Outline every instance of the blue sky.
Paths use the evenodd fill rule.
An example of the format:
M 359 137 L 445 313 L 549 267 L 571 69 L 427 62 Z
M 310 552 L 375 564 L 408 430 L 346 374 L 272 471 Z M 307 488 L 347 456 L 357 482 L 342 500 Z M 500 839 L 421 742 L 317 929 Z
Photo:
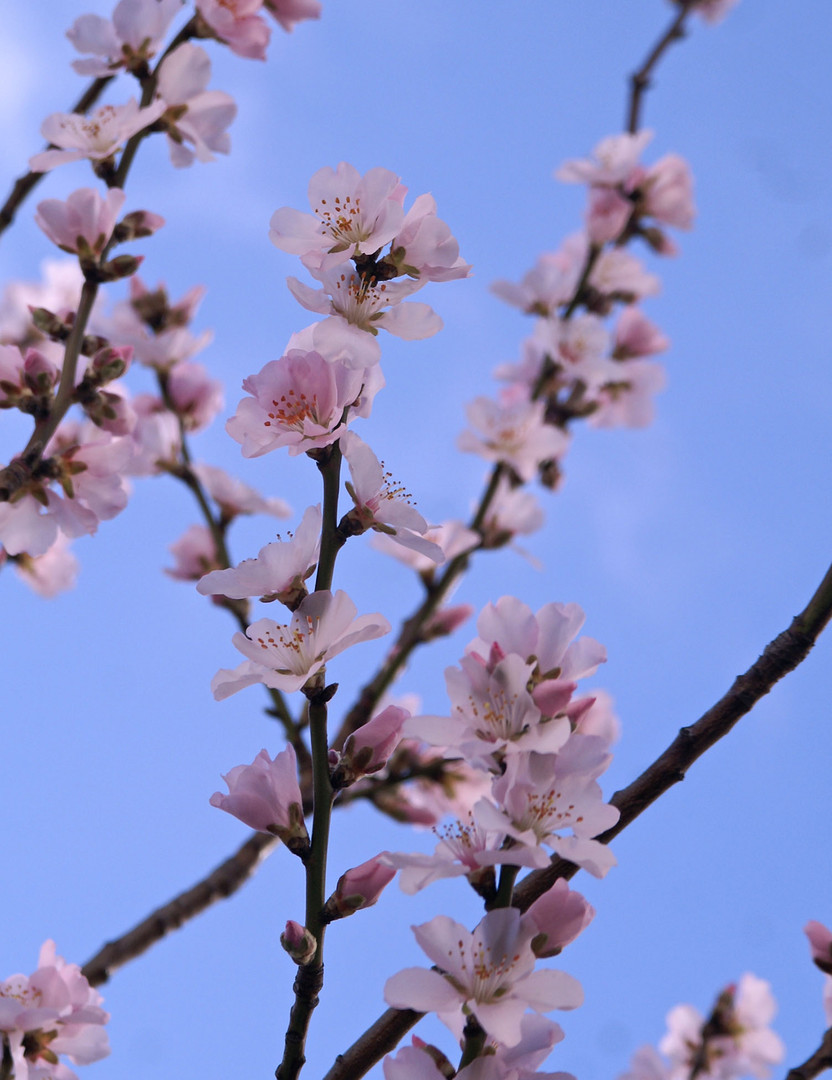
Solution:
M 567 460 L 564 489 L 544 499 L 548 527 L 525 543 L 543 570 L 511 551 L 483 555 L 455 596 L 478 607 L 508 592 L 531 604 L 576 600 L 587 612 L 586 631 L 607 645 L 610 661 L 592 682 L 612 692 L 625 731 L 604 789 L 622 787 L 716 700 L 806 602 L 828 566 L 831 552 L 829 290 L 832 249 L 829 34 L 832 18 L 825 0 L 807 0 L 798 13 L 773 0 L 746 0 L 717 28 L 694 21 L 690 37 L 666 57 L 646 104 L 645 125 L 657 131 L 647 161 L 673 150 L 688 158 L 696 177 L 697 227 L 679 236 L 680 256 L 653 266 L 664 287 L 644 308 L 673 341 L 655 423 L 647 431 L 580 431 Z M 199 281 L 209 288 L 196 325 L 215 329 L 215 342 L 200 358 L 226 384 L 227 415 L 236 407 L 241 379 L 278 356 L 288 335 L 309 321 L 283 285 L 299 264 L 267 241 L 268 218 L 279 205 L 305 206 L 309 176 L 324 164 L 382 165 L 399 173 L 414 195 L 431 190 L 476 274 L 422 294 L 445 319 L 445 330 L 427 342 L 382 341 L 387 386 L 360 432 L 414 494 L 427 518 L 464 517 L 482 485 L 483 463 L 454 449 L 467 399 L 493 390 L 492 368 L 515 358 L 528 323 L 487 292 L 495 277 L 515 279 L 580 225 L 583 192 L 554 182 L 552 170 L 622 127 L 627 79 L 671 15 L 664 0 L 495 3 L 324 3 L 323 19 L 274 36 L 267 64 L 241 60 L 215 47 L 213 86 L 233 94 L 240 106 L 228 159 L 174 173 L 161 143 L 149 146 L 131 177 L 127 203 L 161 213 L 169 223 L 144 249 L 146 281 L 166 280 L 174 297 Z M 140 480 L 126 512 L 76 547 L 83 568 L 78 589 L 47 603 L 0 573 L 4 693 L 3 974 L 32 969 L 42 939 L 54 936 L 61 954 L 78 963 L 206 872 L 246 837 L 242 826 L 207 805 L 223 771 L 281 743 L 255 688 L 218 705 L 207 688 L 215 669 L 237 663 L 228 620 L 191 589 L 162 575 L 168 547 L 197 517 L 172 480 Z M 613 846 L 620 863 L 604 882 L 576 879 L 599 912 L 593 927 L 562 955 L 562 966 L 585 984 L 586 1005 L 561 1019 L 567 1035 L 548 1065 L 587 1080 L 614 1078 L 639 1044 L 660 1038 L 667 1009 L 684 1000 L 707 1010 L 717 991 L 747 970 L 771 981 L 781 1006 L 777 1023 L 793 1066 L 814 1050 L 822 1030 L 821 977 L 811 966 L 801 928 L 810 917 L 832 924 L 830 641 L 823 637 L 811 657 Z M 281 1047 L 293 973 L 276 940 L 286 919 L 302 913 L 300 868 L 279 850 L 244 890 L 121 971 L 104 989 L 114 1054 L 84 1074 L 102 1080 L 272 1074 Z M 423 961 L 407 927 L 442 912 L 473 924 L 479 918 L 475 898 L 457 881 L 407 899 L 392 885 L 377 908 L 334 927 L 328 939 L 327 984 L 311 1038 L 308 1075 L 316 1078 L 383 1008 L 382 983 L 395 969 Z M 4 12 L 0 166 L 7 185 L 40 146 L 40 120 L 76 98 L 84 82 L 68 68 L 74 53 L 62 34 L 82 8 L 45 0 Z M 279 454 L 245 463 L 219 423 L 193 441 L 196 454 L 291 502 L 296 516 L 319 497 L 313 463 Z M 420 596 L 408 573 L 354 540 L 339 561 L 336 580 L 364 611 L 381 611 L 396 624 Z M 81 163 L 50 174 L 0 245 L 2 278 L 35 278 L 51 247 L 30 219 L 36 201 L 91 183 Z M 333 830 L 343 869 L 386 847 L 414 849 L 407 831 L 355 809 L 338 814 Z M 442 672 L 475 633 L 472 625 L 415 658 L 396 690 L 420 693 L 426 711 L 446 711 Z M 335 664 L 343 707 L 383 651 L 383 642 L 363 645 Z M 275 534 L 275 522 L 260 518 L 235 525 L 230 542 L 236 560 L 253 554 Z M 14 451 L 21 429 L 1 415 L 0 459 Z

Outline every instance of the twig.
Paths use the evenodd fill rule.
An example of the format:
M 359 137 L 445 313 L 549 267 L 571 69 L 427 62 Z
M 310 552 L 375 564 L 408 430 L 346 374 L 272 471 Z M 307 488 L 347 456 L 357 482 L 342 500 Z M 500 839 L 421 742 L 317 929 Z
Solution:
M 832 1026 L 825 1033 L 818 1049 L 801 1065 L 789 1070 L 786 1080 L 811 1080 L 825 1070 L 832 1068 Z
M 682 780 L 691 764 L 724 735 L 784 676 L 798 666 L 807 655 L 832 616 L 832 565 L 804 610 L 793 619 L 791 625 L 774 639 L 747 672 L 737 678 L 729 691 L 692 726 L 683 728 L 670 747 L 631 784 L 615 794 L 610 802 L 622 812 L 618 823 L 596 839 L 607 844 L 673 784 Z M 323 1080 L 357 1080 L 393 1048 L 422 1015 L 411 1010 L 388 1009 L 345 1053 L 339 1056 Z M 571 878 L 579 867 L 558 857 L 546 868 L 533 872 L 516 888 L 513 903 L 523 911 L 551 887 L 558 878 Z M 803 1073 L 793 1069 L 786 1080 L 809 1080 L 818 1073 Z
M 685 36 L 685 22 L 696 0 L 676 0 L 679 10 L 667 29 L 651 50 L 643 64 L 630 78 L 631 92 L 627 111 L 626 128 L 628 133 L 635 134 L 640 124 L 640 115 L 644 95 L 651 85 L 650 78 L 654 69 L 670 45 Z

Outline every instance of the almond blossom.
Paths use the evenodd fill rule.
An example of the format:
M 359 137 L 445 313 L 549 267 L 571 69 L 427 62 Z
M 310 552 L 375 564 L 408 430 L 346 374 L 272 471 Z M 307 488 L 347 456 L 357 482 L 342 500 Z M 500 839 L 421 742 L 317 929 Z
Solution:
M 322 11 L 320 0 L 264 0 L 264 7 L 277 21 L 285 31 L 292 32 L 296 23 L 308 19 L 318 19 Z
M 598 186 L 610 186 L 625 185 L 637 168 L 642 151 L 653 137 L 653 132 L 645 129 L 636 133 L 623 133 L 605 138 L 598 143 L 593 152 L 593 158 L 566 161 L 554 174 L 559 181 L 570 183 L 587 183 Z
M 218 701 L 246 686 L 260 681 L 270 688 L 291 692 L 299 689 L 332 658 L 352 645 L 379 637 L 389 632 L 391 628 L 387 620 L 379 614 L 356 617 L 356 607 L 345 592 L 339 590 L 334 594 L 328 591 L 318 591 L 310 594 L 302 601 L 288 625 L 281 625 L 269 619 L 262 619 L 249 626 L 245 634 L 237 632 L 232 640 L 236 648 L 248 658 L 248 663 L 235 671 L 221 670 L 212 682 L 212 690 Z
M 197 10 L 204 21 L 216 37 L 228 45 L 235 54 L 241 57 L 266 60 L 266 48 L 270 40 L 271 30 L 258 13 L 263 4 L 263 0 L 198 0 Z
M 66 35 L 78 52 L 93 54 L 92 58 L 73 61 L 72 66 L 78 74 L 95 77 L 107 77 L 122 68 L 137 70 L 156 54 L 174 17 L 181 9 L 181 0 L 118 0 L 111 21 L 94 14 L 86 14 L 77 18 Z
M 424 534 L 425 539 L 441 549 L 445 561 L 449 561 L 476 548 L 481 542 L 481 536 L 456 519 L 433 526 L 429 526 Z M 373 538 L 373 547 L 391 556 L 423 575 L 432 576 L 436 568 L 436 560 L 426 554 L 398 544 L 393 537 L 382 532 Z
M 285 501 L 277 497 L 264 497 L 255 489 L 217 467 L 203 463 L 197 463 L 192 468 L 197 477 L 220 508 L 223 517 L 227 522 L 239 515 L 248 515 L 261 513 L 281 518 L 289 518 L 293 512 Z
M 308 195 L 313 214 L 307 214 L 290 207 L 279 208 L 271 217 L 269 237 L 280 250 L 299 255 L 308 269 L 315 271 L 330 269 L 354 254 L 372 254 L 392 240 L 404 221 L 403 202 L 406 190 L 397 175 L 381 167 L 371 169 L 362 177 L 352 165 L 342 161 L 335 169 L 324 167 L 314 174 L 309 183 Z
M 242 386 L 250 396 L 241 400 L 234 415 L 225 426 L 230 436 L 241 445 L 244 458 L 257 457 L 277 448 L 288 447 L 290 456 L 332 444 L 344 433 L 346 425 L 355 416 L 369 416 L 373 397 L 384 381 L 378 378 L 366 379 L 364 369 L 338 361 L 330 362 L 314 350 L 291 349 L 278 360 L 267 363 L 260 372 L 245 379 Z
M 548 317 L 552 316 L 561 305 L 568 303 L 574 294 L 580 278 L 582 255 L 576 258 L 576 252 L 566 244 L 559 252 L 542 254 L 533 268 L 526 273 L 519 284 L 503 280 L 495 281 L 491 286 L 491 292 L 503 300 L 527 313 Z
M 197 581 L 218 565 L 216 542 L 210 530 L 205 525 L 194 524 L 175 542 L 168 547 L 175 559 L 174 568 L 165 568 L 165 573 L 175 579 L 185 581 Z
M 318 506 L 307 508 L 294 535 L 290 540 L 273 542 L 262 548 L 256 558 L 245 560 L 236 567 L 214 571 L 201 579 L 196 589 L 203 595 L 220 595 L 235 599 L 258 597 L 268 600 L 278 599 L 293 606 L 306 594 L 305 582 L 316 566 L 319 554 L 321 525 L 321 512 Z
M 466 430 L 458 438 L 457 445 L 461 450 L 478 454 L 486 460 L 510 466 L 522 480 L 527 482 L 533 478 L 539 465 L 546 461 L 563 457 L 569 447 L 569 438 L 563 431 L 545 423 L 545 403 L 541 401 L 530 401 L 522 392 L 503 390 L 497 402 L 480 395 L 466 407 L 467 418 L 473 430 Z
M 596 428 L 619 427 L 640 428 L 648 426 L 653 420 L 655 413 L 654 396 L 666 388 L 667 378 L 664 368 L 659 364 L 646 360 L 636 359 L 621 365 L 617 378 L 601 387 L 596 394 L 596 409 L 588 418 L 589 425 Z
M 173 366 L 167 375 L 166 384 L 169 402 L 187 432 L 196 432 L 202 430 L 208 426 L 223 407 L 223 384 L 218 380 L 212 379 L 203 365 L 186 360 Z
M 232 814 L 251 828 L 278 836 L 292 850 L 302 850 L 309 840 L 303 817 L 302 798 L 298 782 L 296 754 L 293 747 L 289 745 L 272 759 L 265 748 L 259 752 L 251 765 L 236 766 L 223 776 L 229 790 L 227 796 L 217 791 L 210 797 L 209 804 Z
M 69 548 L 69 540 L 59 532 L 54 542 L 41 556 L 33 557 L 23 554 L 18 556 L 15 562 L 15 568 L 22 580 L 39 595 L 45 598 L 50 598 L 75 586 L 80 566 L 78 560 Z M 0 565 L 2 565 L 2 548 L 0 548 Z
M 54 941 L 46 940 L 40 951 L 38 969 L 31 975 L 15 974 L 0 982 L 0 1028 L 12 1059 L 13 1069 L 11 1075 L 22 1078 L 37 1076 L 41 1064 L 56 1067 L 55 1075 L 74 1079 L 74 1073 L 57 1063 L 57 1055 L 66 1054 L 74 1064 L 87 1064 L 104 1058 L 110 1051 L 107 1035 L 103 1027 L 109 1020 L 109 1014 L 100 1007 L 103 999 L 82 974 L 78 965 L 68 963 L 56 953 Z
M 66 201 L 51 199 L 42 201 L 36 208 L 35 221 L 51 240 L 63 250 L 72 253 L 79 253 L 79 248 L 84 249 L 84 254 L 99 256 L 109 242 L 119 214 L 126 197 L 122 189 L 110 188 L 104 198 L 94 189 L 82 188 L 69 195 Z
M 445 281 L 468 277 L 473 268 L 463 261 L 459 253 L 459 246 L 448 225 L 436 216 L 436 201 L 431 194 L 424 194 L 417 197 L 405 216 L 401 229 L 393 239 L 389 258 L 404 273 L 417 277 L 421 281 Z
M 509 1047 L 518 1045 L 523 1035 L 522 1020 L 528 1007 L 537 1012 L 574 1008 L 582 1004 L 583 994 L 579 983 L 566 973 L 548 970 L 534 971 L 535 958 L 531 948 L 533 928 L 522 920 L 517 908 L 501 908 L 488 912 L 473 932 L 446 916 L 439 915 L 428 923 L 413 927 L 419 945 L 444 974 L 430 970 L 410 967 L 387 980 L 384 993 L 385 999 L 393 1007 L 435 1012 L 457 1037 L 461 1037 L 465 1014 L 472 1013 L 486 1032 Z
M 411 503 L 406 490 L 394 482 L 370 448 L 353 431 L 347 431 L 340 440 L 341 451 L 350 468 L 351 480 L 346 487 L 356 507 L 344 517 L 340 527 L 345 531 L 353 529 L 358 533 L 371 529 L 391 536 L 395 541 L 424 555 L 437 563 L 444 561 L 445 556 L 440 546 L 424 537 L 428 527 L 427 522 Z
M 223 91 L 206 89 L 211 75 L 211 61 L 206 51 L 190 42 L 185 42 L 164 59 L 159 71 L 157 85 L 158 98 L 166 105 L 165 121 L 170 157 L 174 167 L 190 166 L 195 158 L 203 162 L 214 160 L 214 153 L 228 153 L 230 149 L 230 138 L 226 130 L 236 116 L 237 107 L 232 97 Z
M 122 106 L 103 105 L 88 116 L 71 113 L 55 113 L 46 118 L 41 127 L 41 135 L 57 148 L 38 153 L 29 160 L 29 167 L 34 172 L 47 172 L 61 164 L 86 158 L 96 161 L 102 161 L 113 156 L 130 137 L 154 123 L 164 112 L 164 103 L 158 101 L 146 107 L 140 107 L 134 98 Z

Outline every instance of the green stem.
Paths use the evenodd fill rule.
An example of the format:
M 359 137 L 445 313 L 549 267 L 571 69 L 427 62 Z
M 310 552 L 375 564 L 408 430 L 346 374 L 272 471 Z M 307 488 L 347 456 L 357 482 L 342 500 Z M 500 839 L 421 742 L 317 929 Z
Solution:
M 294 985 L 295 998 L 285 1038 L 283 1058 L 275 1073 L 278 1080 L 296 1080 L 305 1062 L 305 1043 L 312 1014 L 318 1003 L 318 996 L 323 985 L 323 953 L 325 929 L 323 918 L 325 901 L 327 852 L 334 792 L 331 785 L 328 757 L 327 708 L 324 691 L 310 697 L 310 738 L 312 751 L 314 806 L 310 853 L 306 863 L 306 901 L 305 926 L 318 942 L 315 955 L 309 963 L 299 966 Z
M 497 893 L 493 903 L 488 906 L 489 910 L 511 906 L 513 895 L 514 884 L 520 867 L 504 864 L 501 869 Z
M 471 1063 L 480 1056 L 485 1046 L 486 1034 L 474 1016 L 469 1016 L 466 1021 L 463 1036 L 463 1050 L 458 1068 L 458 1071 Z
M 314 591 L 331 590 L 336 557 L 346 538 L 338 528 L 338 503 L 340 484 L 340 473 L 342 457 L 339 443 L 335 442 L 316 461 L 323 480 L 323 499 L 321 545 Z

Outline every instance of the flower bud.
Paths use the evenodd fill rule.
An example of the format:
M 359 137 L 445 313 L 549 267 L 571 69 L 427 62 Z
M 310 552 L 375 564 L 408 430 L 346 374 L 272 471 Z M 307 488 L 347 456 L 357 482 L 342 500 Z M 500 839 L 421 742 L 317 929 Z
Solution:
M 524 919 L 533 924 L 537 931 L 531 942 L 533 953 L 539 958 L 551 957 L 559 954 L 563 947 L 575 939 L 595 916 L 595 910 L 579 892 L 570 889 L 564 879 L 558 879 L 551 888 L 534 902 L 526 912 Z
M 339 880 L 335 891 L 327 901 L 325 908 L 325 918 L 330 921 L 350 915 L 358 909 L 375 905 L 382 891 L 395 875 L 396 871 L 393 867 L 382 864 L 379 855 L 346 872 Z
M 391 704 L 355 732 L 349 735 L 344 745 L 343 753 L 333 776 L 333 786 L 337 788 L 348 786 L 361 776 L 375 772 L 383 768 L 400 739 L 402 726 L 411 714 L 407 711 Z
M 280 941 L 282 946 L 297 965 L 308 964 L 314 957 L 317 949 L 317 943 L 315 938 L 306 927 L 293 920 L 288 920 L 285 929 L 280 936 Z

